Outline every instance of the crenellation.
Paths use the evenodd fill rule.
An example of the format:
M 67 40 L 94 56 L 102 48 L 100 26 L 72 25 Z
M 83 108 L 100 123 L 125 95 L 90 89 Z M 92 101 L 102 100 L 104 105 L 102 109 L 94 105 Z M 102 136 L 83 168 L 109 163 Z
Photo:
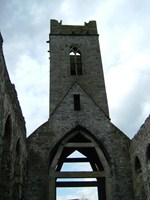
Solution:
M 89 21 L 89 23 L 84 23 L 83 27 L 82 25 L 62 25 L 62 21 L 58 22 L 57 20 L 51 20 L 51 31 L 50 35 L 98 35 L 97 31 L 96 22 L 97 21 Z

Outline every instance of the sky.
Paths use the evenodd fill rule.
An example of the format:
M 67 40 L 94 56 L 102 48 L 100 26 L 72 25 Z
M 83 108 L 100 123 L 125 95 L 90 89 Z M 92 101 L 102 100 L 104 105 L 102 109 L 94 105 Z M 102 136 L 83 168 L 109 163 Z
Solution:
M 135 135 L 150 113 L 150 44 L 149 40 L 150 32 L 150 0 L 96 0 L 92 1 L 88 0 L 81 1 L 77 0 L 72 1 L 68 0 L 33 0 L 27 1 L 19 0 L 0 0 L 0 28 L 4 41 L 3 47 L 5 58 L 11 81 L 15 84 L 22 110 L 26 121 L 27 133 L 29 135 L 37 128 L 48 119 L 49 113 L 49 63 L 48 44 L 45 42 L 49 39 L 50 25 L 50 19 L 62 20 L 62 24 L 79 25 L 83 25 L 91 20 L 96 20 L 99 36 L 102 60 L 111 121 L 127 135 L 131 138 Z
M 78 200 L 76 199 L 85 200 L 98 200 L 98 195 L 97 188 L 95 187 L 83 187 L 71 188 L 73 187 L 68 188 L 64 188 L 58 187 L 56 191 L 58 200 Z M 67 163 L 62 166 L 61 171 L 81 171 L 85 171 L 89 172 L 93 170 L 92 169 L 89 163 L 82 163 L 78 162 L 80 163 Z M 58 183 L 60 181 L 96 181 L 96 179 L 94 178 L 79 178 L 77 179 L 58 179 Z M 77 151 L 76 151 L 67 157 L 77 158 L 78 157 L 82 158 L 84 157 L 85 159 L 85 156 Z M 64 166 L 67 165 L 69 166 Z
M 150 112 L 150 44 L 149 40 L 150 34 L 150 0 L 92 0 L 73 0 L 33 0 L 27 1 L 19 0 L 0 0 L 0 30 L 4 40 L 3 49 L 7 67 L 11 80 L 15 85 L 20 103 L 26 123 L 27 131 L 27 135 L 29 135 L 44 122 L 48 120 L 49 112 L 49 63 L 48 44 L 45 42 L 49 39 L 50 25 L 50 19 L 62 20 L 62 24 L 75 25 L 83 25 L 91 20 L 96 20 L 98 29 L 102 60 L 111 121 L 129 137 L 132 138 L 137 132 L 148 116 Z M 86 188 L 82 190 L 78 190 L 75 196 L 68 194 L 68 198 L 79 197 L 83 199 L 84 194 L 88 194 L 88 200 L 97 199 L 91 195 L 96 193 Z M 58 200 L 65 200 L 66 198 L 61 191 Z

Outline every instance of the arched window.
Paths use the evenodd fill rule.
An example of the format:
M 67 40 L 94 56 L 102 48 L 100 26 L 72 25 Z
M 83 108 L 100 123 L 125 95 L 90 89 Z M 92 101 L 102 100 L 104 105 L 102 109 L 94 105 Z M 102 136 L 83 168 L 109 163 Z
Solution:
M 142 172 L 141 165 L 139 158 L 136 156 L 135 159 L 135 172 L 138 174 Z
M 70 50 L 70 71 L 71 75 L 82 75 L 82 64 L 81 53 L 78 49 L 77 47 L 71 47 Z

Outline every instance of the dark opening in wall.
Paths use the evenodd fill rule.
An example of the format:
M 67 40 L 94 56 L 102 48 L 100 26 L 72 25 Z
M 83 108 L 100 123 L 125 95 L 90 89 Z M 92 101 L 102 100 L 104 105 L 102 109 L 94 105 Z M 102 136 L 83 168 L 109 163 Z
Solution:
M 135 172 L 138 174 L 142 172 L 141 165 L 139 158 L 136 156 L 135 159 Z
M 19 157 L 20 157 L 20 139 L 18 139 L 16 147 L 16 156 Z
M 79 50 L 75 47 L 73 49 L 71 46 L 70 53 L 70 71 L 71 75 L 82 75 L 82 63 L 81 54 Z
M 147 151 L 146 150 L 146 155 L 147 161 L 150 161 L 150 144 L 148 144 Z
M 74 110 L 79 111 L 80 109 L 80 95 L 79 94 L 75 94 L 74 97 Z

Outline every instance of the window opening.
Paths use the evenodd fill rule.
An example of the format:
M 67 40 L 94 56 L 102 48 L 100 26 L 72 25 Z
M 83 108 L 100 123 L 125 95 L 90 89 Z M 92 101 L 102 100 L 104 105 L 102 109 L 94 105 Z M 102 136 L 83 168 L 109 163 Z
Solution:
M 85 156 L 78 151 L 76 149 L 73 153 L 68 156 L 62 166 L 61 171 L 68 171 L 68 172 L 74 171 L 78 172 L 76 171 L 92 171 L 91 165 L 90 164 L 86 156 Z
M 20 155 L 20 139 L 18 139 L 16 147 L 16 155 L 19 159 Z
M 135 161 L 135 172 L 138 174 L 142 172 L 141 165 L 139 158 L 136 156 Z
M 91 200 L 95 199 L 93 200 L 98 200 L 98 192 L 96 187 L 76 187 L 78 188 L 72 187 L 58 187 L 56 193 L 57 191 L 57 200 L 65 199 L 66 200 Z
M 150 161 L 150 143 L 147 148 L 146 154 L 147 160 L 148 161 Z
M 62 197 L 67 200 L 91 200 L 93 199 L 98 200 L 98 195 L 97 182 L 96 178 L 57 178 L 56 184 L 57 200 L 60 200 Z M 91 165 L 90 165 L 88 160 L 87 162 L 87 157 L 81 153 L 77 150 L 76 150 L 70 154 L 66 159 L 67 163 L 64 163 L 61 170 L 63 172 L 80 172 L 84 171 L 84 172 L 88 171 L 92 171 Z M 81 160 L 79 159 L 83 160 L 83 162 L 77 162 Z M 70 166 L 64 165 L 68 163 Z M 69 163 L 70 160 L 73 163 Z M 85 163 L 84 160 L 84 158 L 85 159 Z M 73 160 L 74 158 L 74 162 Z M 76 163 L 75 161 L 76 159 Z
M 81 153 L 78 151 L 76 150 L 66 158 L 78 158 L 78 157 L 82 158 L 86 158 L 86 156 L 85 156 Z M 70 141 L 69 140 L 69 142 L 70 142 Z
M 82 75 L 82 63 L 81 54 L 79 50 L 75 47 L 71 49 L 70 52 L 70 65 L 71 75 Z
M 74 110 L 79 111 L 80 109 L 80 95 L 79 94 L 75 94 L 74 97 Z

